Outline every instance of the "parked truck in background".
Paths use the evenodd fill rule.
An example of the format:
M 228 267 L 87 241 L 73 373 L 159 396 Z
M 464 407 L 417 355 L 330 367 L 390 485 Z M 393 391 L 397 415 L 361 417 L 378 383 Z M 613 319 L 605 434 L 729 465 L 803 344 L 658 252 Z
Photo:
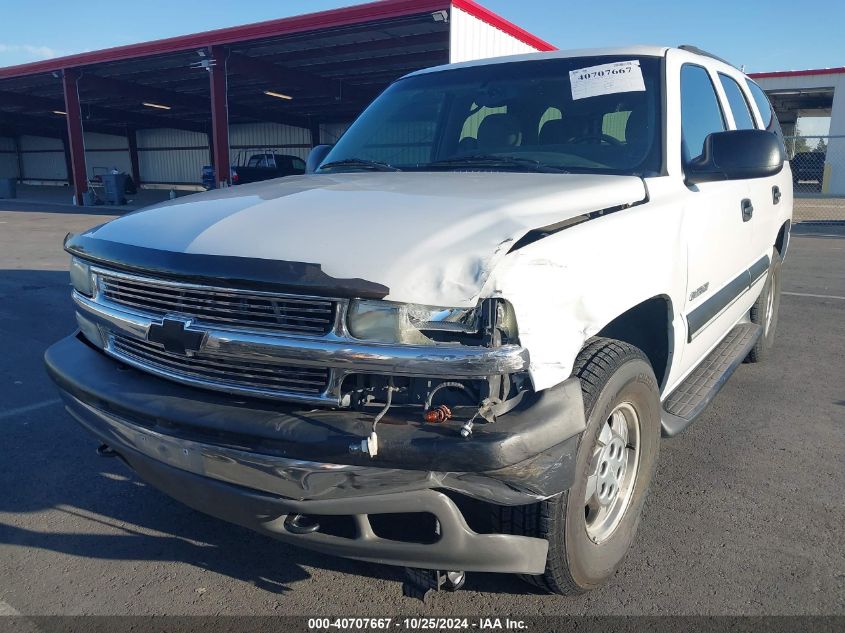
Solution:
M 271 152 L 257 153 L 245 153 L 241 152 L 235 164 L 230 169 L 230 184 L 239 185 L 293 175 L 301 175 L 305 173 L 306 166 L 304 161 L 296 156 L 280 154 Z M 202 174 L 202 184 L 207 189 L 212 189 L 216 187 L 214 166 L 204 166 Z

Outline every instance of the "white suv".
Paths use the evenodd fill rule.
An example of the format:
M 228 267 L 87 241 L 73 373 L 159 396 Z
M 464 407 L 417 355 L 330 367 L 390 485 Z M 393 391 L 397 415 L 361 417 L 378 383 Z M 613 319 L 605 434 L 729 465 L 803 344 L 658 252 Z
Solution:
M 694 48 L 633 47 L 499 58 L 430 69 L 399 79 L 364 112 L 335 147 L 314 149 L 314 173 L 202 194 L 152 207 L 67 239 L 79 332 L 50 348 L 45 359 L 71 414 L 102 441 L 102 454 L 118 454 L 147 481 L 195 508 L 304 547 L 358 559 L 443 572 L 434 584 L 459 585 L 464 571 L 513 572 L 553 592 L 579 592 L 608 581 L 634 539 L 662 436 L 674 436 L 694 420 L 740 363 L 763 359 L 774 341 L 782 263 L 789 242 L 793 183 L 776 120 L 763 92 L 736 68 Z

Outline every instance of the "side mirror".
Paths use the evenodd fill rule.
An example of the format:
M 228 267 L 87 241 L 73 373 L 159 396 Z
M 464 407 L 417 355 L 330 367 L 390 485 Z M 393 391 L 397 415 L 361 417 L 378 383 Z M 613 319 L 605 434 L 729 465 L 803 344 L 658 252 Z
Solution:
M 711 134 L 706 137 L 702 154 L 691 161 L 686 168 L 686 180 L 688 184 L 727 180 L 761 178 L 776 175 L 782 170 L 785 158 L 782 145 L 775 134 L 761 130 L 733 130 Z
M 332 145 L 317 145 L 312 149 L 307 158 L 306 165 L 306 173 L 308 174 L 315 173 L 320 165 L 334 146 Z

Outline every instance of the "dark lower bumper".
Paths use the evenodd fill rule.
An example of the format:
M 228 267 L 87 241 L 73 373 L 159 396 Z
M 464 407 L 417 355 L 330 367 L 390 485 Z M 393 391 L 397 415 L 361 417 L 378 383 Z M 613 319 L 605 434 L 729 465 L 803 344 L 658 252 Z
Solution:
M 430 569 L 535 574 L 543 573 L 549 544 L 541 539 L 499 534 L 479 534 L 470 529 L 459 509 L 445 494 L 432 490 L 426 490 L 342 499 L 311 501 L 295 501 L 262 494 L 206 478 L 171 467 L 134 452 L 124 452 L 123 457 L 142 478 L 157 488 L 194 509 L 295 545 L 333 555 L 384 564 Z M 433 514 L 439 520 L 441 537 L 436 543 L 426 544 L 403 542 L 377 537 L 372 530 L 367 515 L 422 512 Z M 318 519 L 327 516 L 351 516 L 357 527 L 357 535 L 349 538 L 322 533 L 296 534 L 286 529 L 285 522 L 289 514 L 305 514 Z
M 501 505 L 527 504 L 570 488 L 583 415 L 579 388 L 575 397 L 572 383 L 540 394 L 525 408 L 511 412 L 492 425 L 482 425 L 471 440 L 460 438 L 453 430 L 408 424 L 383 425 L 385 441 L 376 460 L 349 454 L 348 445 L 368 433 L 371 421 L 354 412 L 316 410 L 292 411 L 270 402 L 243 400 L 174 384 L 122 366 L 71 336 L 50 348 L 45 357 L 48 371 L 59 387 L 68 410 L 80 423 L 119 454 L 149 483 L 196 509 L 292 543 L 331 554 L 381 563 L 434 569 L 526 573 L 543 573 L 548 545 L 544 540 L 501 534 L 479 534 L 469 528 L 459 507 L 448 495 L 454 492 Z M 367 515 L 425 512 L 438 518 L 441 536 L 435 544 L 423 544 L 389 540 L 373 534 Z M 284 527 L 288 514 L 346 516 L 355 522 L 357 536 L 349 538 L 323 533 L 297 534 Z
M 583 431 L 585 424 L 580 387 L 576 378 L 524 399 L 520 405 L 493 424 L 477 424 L 470 439 L 461 438 L 458 424 L 424 425 L 420 412 L 390 411 L 379 426 L 379 453 L 375 458 L 350 453 L 350 445 L 357 445 L 372 432 L 373 414 L 359 411 L 322 409 L 233 396 L 180 385 L 125 366 L 71 336 L 51 346 L 45 354 L 46 369 L 61 390 L 85 403 L 139 425 L 174 437 L 297 459 L 385 468 L 447 472 L 488 472 L 512 468 L 548 453 L 553 461 L 543 460 L 545 470 L 570 469 L 568 456 L 561 446 Z

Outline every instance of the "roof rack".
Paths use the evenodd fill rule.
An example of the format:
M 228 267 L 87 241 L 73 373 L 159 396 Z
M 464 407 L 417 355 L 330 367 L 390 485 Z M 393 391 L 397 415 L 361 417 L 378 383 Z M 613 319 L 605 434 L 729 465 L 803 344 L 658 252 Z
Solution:
M 734 64 L 732 64 L 726 60 L 716 55 L 692 45 L 681 45 L 677 48 L 691 53 L 700 55 L 708 57 L 716 60 L 726 64 L 732 67 L 737 68 Z

